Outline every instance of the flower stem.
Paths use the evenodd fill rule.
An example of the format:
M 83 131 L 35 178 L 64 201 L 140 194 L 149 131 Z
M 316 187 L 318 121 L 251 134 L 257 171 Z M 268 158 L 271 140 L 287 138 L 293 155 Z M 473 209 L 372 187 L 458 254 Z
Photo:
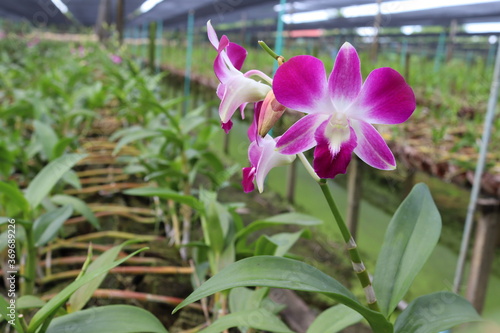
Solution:
M 368 305 L 369 308 L 375 311 L 380 311 L 370 277 L 366 269 L 359 253 L 357 249 L 357 245 L 343 219 L 335 202 L 327 183 L 326 179 L 320 179 L 318 182 L 327 202 L 340 230 L 345 243 L 355 272 L 364 290 Z
M 276 60 L 278 60 L 279 65 L 280 65 L 285 62 L 285 58 L 284 57 L 279 55 L 272 50 L 264 41 L 258 41 L 259 45 L 271 56 Z

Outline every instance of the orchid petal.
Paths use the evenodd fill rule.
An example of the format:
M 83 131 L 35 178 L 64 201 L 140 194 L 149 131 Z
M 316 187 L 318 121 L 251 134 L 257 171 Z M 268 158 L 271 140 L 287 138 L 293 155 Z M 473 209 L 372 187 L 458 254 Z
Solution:
M 260 117 L 261 108 L 263 103 L 262 101 L 254 104 L 254 115 L 252 123 L 249 128 L 247 132 L 248 137 L 250 141 L 251 142 L 256 141 L 257 137 L 258 137 L 257 133 L 258 127 L 258 120 Z
M 225 123 L 229 121 L 236 110 L 241 104 L 249 102 L 257 102 L 264 99 L 268 92 L 271 88 L 269 86 L 245 77 L 240 73 L 231 77 L 225 84 L 224 94 L 219 109 L 219 114 L 222 122 Z
M 332 101 L 337 110 L 342 110 L 347 108 L 357 97 L 362 87 L 362 77 L 361 73 L 360 60 L 355 49 L 351 44 L 346 42 L 340 49 L 336 58 L 333 69 L 328 81 L 328 87 Z
M 369 165 L 375 168 L 385 170 L 393 170 L 396 166 L 395 158 L 385 141 L 375 128 L 372 125 L 362 121 L 351 120 L 351 125 L 356 133 L 358 140 L 358 144 L 354 151 L 355 154 L 362 160 Z
M 208 38 L 210 42 L 217 51 L 219 44 L 219 40 L 214 28 L 213 27 L 211 24 L 211 20 L 207 21 L 207 32 Z
M 293 57 L 278 68 L 273 80 L 273 90 L 277 100 L 285 106 L 306 113 L 321 113 L 332 111 L 332 106 L 328 93 L 325 68 L 321 60 L 311 56 L 304 55 Z
M 254 141 L 250 143 L 248 150 L 248 158 L 252 167 L 258 167 L 259 162 L 261 158 L 263 151 L 263 146 L 265 145 L 260 145 L 255 141 Z
M 245 48 L 235 43 L 230 42 L 227 47 L 226 49 L 227 55 L 232 64 L 237 70 L 241 70 L 242 67 L 248 53 Z
M 242 168 L 242 173 L 243 175 L 242 180 L 242 184 L 244 192 L 247 193 L 252 192 L 255 188 L 253 182 L 255 178 L 255 171 L 256 171 L 255 167 L 244 167 L 246 168 Z
M 259 192 L 263 192 L 265 178 L 269 172 L 272 168 L 289 164 L 293 162 L 296 156 L 284 155 L 276 151 L 276 141 L 271 136 L 267 135 L 262 141 L 262 151 L 261 155 L 256 171 L 255 179 Z M 278 137 L 276 140 L 280 138 Z
M 228 120 L 228 121 L 224 123 L 224 122 L 221 123 L 221 127 L 227 135 L 231 129 L 233 125 L 233 122 L 230 120 Z
M 313 114 L 307 115 L 299 120 L 289 128 L 277 142 L 277 147 L 280 153 L 285 154 L 296 154 L 307 150 L 311 148 L 316 144 L 315 135 L 316 128 L 329 119 L 330 115 L 328 114 L 321 113 L 319 114 Z
M 328 139 L 322 134 L 327 124 L 325 123 L 317 130 L 316 135 L 317 145 L 314 152 L 314 157 L 313 166 L 315 171 L 320 178 L 333 178 L 339 174 L 345 174 L 347 170 L 347 167 L 352 157 L 352 153 L 357 144 L 356 134 L 352 128 L 350 130 L 350 137 L 346 141 L 342 142 L 338 151 L 332 148 Z
M 411 115 L 415 109 L 416 105 L 415 96 L 411 88 L 397 71 L 387 67 L 376 69 L 370 73 L 362 87 L 358 97 L 347 111 L 350 117 L 370 123 L 377 124 L 397 124 L 406 121 Z

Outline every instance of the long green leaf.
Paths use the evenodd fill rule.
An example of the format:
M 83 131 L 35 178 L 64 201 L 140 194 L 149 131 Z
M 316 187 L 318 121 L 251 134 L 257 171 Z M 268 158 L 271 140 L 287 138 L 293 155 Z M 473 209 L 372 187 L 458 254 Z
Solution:
M 217 292 L 237 287 L 250 286 L 259 286 L 289 289 L 320 293 L 348 306 L 361 314 L 370 324 L 375 333 L 393 333 L 392 326 L 381 313 L 373 311 L 361 305 L 351 292 L 334 279 L 315 268 L 302 262 L 286 258 L 270 256 L 258 256 L 244 259 L 228 266 L 203 284 L 174 309 L 174 312 L 186 305 Z
M 28 333 L 34 333 L 43 323 L 49 317 L 68 300 L 71 295 L 82 286 L 96 278 L 106 273 L 111 269 L 119 265 L 127 260 L 131 257 L 147 249 L 146 247 L 142 249 L 138 250 L 128 256 L 113 262 L 113 263 L 100 267 L 100 269 L 90 272 L 89 272 L 73 282 L 61 291 L 41 308 L 33 317 L 28 327 Z
M 273 226 L 288 224 L 298 225 L 303 226 L 310 226 L 317 225 L 322 223 L 322 221 L 316 218 L 309 215 L 297 213 L 284 213 L 286 214 L 281 214 L 262 220 L 258 220 L 253 222 L 236 234 L 236 238 L 241 238 L 248 234 L 261 229 Z
M 0 316 L 1 314 L 0 324 L 4 319 L 8 321 L 14 320 L 14 327 L 17 331 L 19 333 L 24 333 L 24 329 L 21 325 L 17 312 L 13 314 L 10 312 L 10 308 L 12 308 L 13 306 L 10 300 L 16 298 L 12 298 L 8 300 L 7 300 L 2 296 L 4 295 L 0 295 Z M 16 307 L 14 303 L 14 309 Z M 13 317 L 11 316 L 14 315 Z
M 75 211 L 77 211 L 83 215 L 95 228 L 100 229 L 100 225 L 98 220 L 92 211 L 86 203 L 82 200 L 78 198 L 72 196 L 60 194 L 61 195 L 55 195 L 51 197 L 51 201 L 57 204 L 64 205 L 71 205 Z
M 412 301 L 406 309 L 400 314 L 395 323 L 395 333 L 437 333 L 448 329 L 460 324 L 475 321 L 480 321 L 481 319 L 474 308 L 467 300 L 456 294 L 449 292 L 438 292 L 428 295 L 422 296 Z
M 160 321 L 151 313 L 141 308 L 128 305 L 109 305 L 107 306 L 95 307 L 69 314 L 56 318 L 52 321 L 47 329 L 46 333 L 65 333 L 69 332 L 88 333 L 106 332 L 107 333 L 135 333 L 140 332 L 163 333 L 168 333 Z
M 0 181 L 0 193 L 4 194 L 8 197 L 8 201 L 14 203 L 21 210 L 25 211 L 29 209 L 29 204 L 22 193 L 16 186 Z
M 275 315 L 265 309 L 261 308 L 256 310 L 238 312 L 229 314 L 219 318 L 207 328 L 198 333 L 220 333 L 232 327 L 242 326 L 277 333 L 294 333 Z
M 159 136 L 159 132 L 152 130 L 138 130 L 131 133 L 130 133 L 120 139 L 120 140 L 115 147 L 113 151 L 112 155 L 116 155 L 121 149 L 121 148 L 130 143 L 134 141 L 140 140 L 153 137 Z
M 128 195 L 145 196 L 150 197 L 157 196 L 163 199 L 170 199 L 179 203 L 185 204 L 199 210 L 203 210 L 203 204 L 193 196 L 185 195 L 179 193 L 166 188 L 146 187 L 137 188 L 128 190 L 122 192 Z
M 52 161 L 39 172 L 31 182 L 25 192 L 25 197 L 30 204 L 31 208 L 33 209 L 37 207 L 45 196 L 49 193 L 57 182 L 63 175 L 67 171 L 72 168 L 75 164 L 87 155 L 82 154 L 66 154 Z
M 72 294 L 67 304 L 68 312 L 75 312 L 83 308 L 92 296 L 95 290 L 97 290 L 100 285 L 107 275 L 103 274 L 81 287 L 76 292 Z M 99 269 L 100 267 L 111 264 L 116 258 L 122 249 L 125 243 L 123 243 L 108 250 L 103 253 L 94 261 L 89 265 L 87 269 L 85 274 Z
M 33 227 L 33 233 L 35 242 L 35 246 L 43 246 L 55 237 L 65 221 L 73 214 L 73 209 L 71 205 L 66 205 L 61 207 L 54 210 L 48 212 L 42 215 L 34 222 Z
M 42 145 L 43 150 L 47 158 L 47 159 L 51 160 L 53 156 L 53 150 L 55 146 L 59 140 L 54 130 L 48 125 L 37 120 L 34 120 L 33 124 L 37 138 Z
M 374 276 L 374 288 L 383 314 L 389 316 L 407 292 L 416 276 L 428 259 L 439 239 L 441 228 L 441 218 L 427 186 L 423 184 L 417 184 L 400 206 L 393 217 L 388 228 L 377 263 Z
M 345 328 L 355 324 L 360 321 L 364 318 L 358 313 L 345 305 L 339 304 L 328 309 L 322 312 L 314 321 L 310 326 L 307 331 L 307 333 L 335 333 L 340 331 Z

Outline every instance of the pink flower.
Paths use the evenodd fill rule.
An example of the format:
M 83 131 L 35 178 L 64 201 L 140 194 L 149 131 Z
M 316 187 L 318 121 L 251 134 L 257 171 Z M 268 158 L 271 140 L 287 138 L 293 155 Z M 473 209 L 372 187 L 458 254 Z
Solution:
M 278 137 L 274 139 L 269 135 L 264 136 L 266 137 L 253 141 L 250 145 L 248 151 L 248 155 L 251 167 L 242 168 L 243 176 L 242 184 L 245 192 L 249 192 L 253 191 L 255 187 L 253 183 L 255 179 L 258 190 L 262 193 L 264 186 L 264 182 L 265 178 L 271 169 L 275 167 L 282 166 L 292 163 L 296 157 L 295 155 L 286 155 L 279 153 L 276 149 L 276 141 L 280 138 Z
M 113 63 L 118 64 L 122 63 L 122 58 L 118 55 L 113 54 L 109 56 L 111 57 L 110 58 Z
M 231 117 L 239 107 L 243 116 L 243 110 L 247 103 L 262 101 L 271 89 L 270 86 L 254 80 L 249 77 L 256 74 L 270 83 L 271 79 L 261 72 L 256 70 L 251 70 L 243 74 L 240 70 L 248 53 L 244 48 L 237 44 L 231 43 L 225 35 L 219 40 L 209 20 L 207 23 L 207 32 L 209 40 L 216 50 L 218 54 L 214 62 L 214 71 L 220 82 L 220 84 L 217 89 L 217 94 L 221 101 L 219 112 L 223 129 L 227 132 L 232 128 Z
M 248 137 L 251 143 L 248 149 L 248 156 L 251 166 L 242 169 L 243 174 L 242 185 L 245 192 L 250 192 L 254 190 L 254 181 L 256 181 L 259 192 L 263 191 L 265 178 L 272 168 L 289 164 L 295 160 L 296 156 L 294 155 L 286 155 L 279 153 L 276 149 L 276 141 L 280 138 L 278 137 L 273 139 L 270 135 L 266 135 L 262 138 L 258 132 L 260 115 L 263 111 L 263 102 L 257 102 L 255 106 L 254 118 L 252 124 L 248 130 Z
M 320 178 L 333 178 L 340 173 L 345 173 L 353 152 L 361 159 L 372 167 L 384 170 L 395 169 L 395 159 L 383 138 L 371 124 L 397 124 L 406 121 L 416 108 L 414 92 L 401 75 L 391 68 L 379 68 L 371 72 L 363 84 L 359 58 L 352 44 L 345 43 L 339 51 L 333 69 L 327 81 L 324 65 L 319 59 L 306 55 L 294 57 L 279 67 L 273 81 L 273 90 L 277 100 L 286 107 L 298 110 L 308 114 L 288 129 L 278 141 L 276 146 L 282 154 L 296 154 L 314 147 L 314 169 Z

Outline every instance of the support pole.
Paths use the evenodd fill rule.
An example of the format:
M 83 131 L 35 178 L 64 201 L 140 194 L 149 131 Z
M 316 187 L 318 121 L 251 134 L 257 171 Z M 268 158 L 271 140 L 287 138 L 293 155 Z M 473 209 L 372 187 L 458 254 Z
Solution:
M 118 34 L 118 40 L 120 47 L 123 43 L 124 35 L 124 0 L 118 0 L 117 2 L 116 17 L 116 27 Z
M 436 72 L 439 70 L 444 55 L 446 42 L 446 34 L 442 31 L 439 37 L 438 44 L 436 50 L 434 68 L 434 72 Z
M 297 176 L 296 177 L 297 164 L 295 160 L 294 162 L 292 162 L 288 169 L 287 177 L 287 181 L 286 198 L 288 203 L 290 204 L 294 204 L 295 200 L 294 199 L 295 190 L 296 186 L 296 182 Z
M 482 312 L 485 302 L 489 276 L 490 275 L 494 257 L 496 242 L 500 228 L 500 201 L 493 199 L 485 199 L 477 201 L 480 209 L 481 213 L 477 226 L 473 253 L 467 289 L 467 298 L 480 314 Z
M 476 167 L 471 195 L 466 218 L 461 246 L 454 281 L 454 292 L 460 292 L 462 279 L 472 227 L 473 219 L 481 185 L 481 179 L 483 174 L 488 146 L 491 134 L 493 121 L 495 117 L 497 102 L 499 91 L 500 69 L 500 44 L 499 42 L 491 86 L 487 112 L 485 117 L 479 157 Z
M 346 217 L 346 222 L 349 229 L 354 239 L 356 239 L 359 218 L 359 214 L 362 195 L 362 176 L 363 172 L 361 163 L 357 157 L 353 157 L 349 165 L 348 180 L 347 188 L 348 192 L 348 199 L 347 204 L 348 204 Z
M 458 24 L 456 19 L 453 19 L 450 24 L 450 28 L 448 42 L 446 53 L 446 62 L 450 61 L 453 55 L 453 52 L 456 40 L 456 35 L 458 28 Z
M 275 42 L 275 46 L 274 50 L 276 54 L 281 55 L 283 51 L 283 29 L 284 23 L 282 19 L 282 15 L 283 16 L 285 12 L 286 0 L 280 0 L 280 10 L 278 14 L 277 21 L 276 37 Z M 273 67 L 273 73 L 275 73 L 278 67 L 278 63 L 279 62 L 275 61 Z
M 377 0 L 377 5 L 378 9 L 377 14 L 375 17 L 374 22 L 375 35 L 374 35 L 372 44 L 371 49 L 371 59 L 374 64 L 377 60 L 379 48 L 379 41 L 378 37 L 382 19 L 382 12 L 381 8 L 382 4 L 382 0 Z
M 151 74 L 155 72 L 155 67 L 156 45 L 156 39 L 157 23 L 154 21 L 150 23 L 149 28 L 149 41 L 148 45 L 149 45 L 148 66 L 150 70 Z
M 156 38 L 159 38 L 159 41 L 157 41 L 156 46 L 156 64 L 155 62 L 157 72 L 160 72 L 161 68 L 160 69 L 162 62 L 163 40 L 163 20 L 162 22 L 161 20 L 157 22 L 157 27 Z
M 186 62 L 184 82 L 184 96 L 188 97 L 190 95 L 191 73 L 192 62 L 193 50 L 194 26 L 194 11 L 192 10 L 188 12 L 187 29 L 187 41 Z M 187 99 L 184 103 L 183 114 L 187 113 L 188 101 Z

